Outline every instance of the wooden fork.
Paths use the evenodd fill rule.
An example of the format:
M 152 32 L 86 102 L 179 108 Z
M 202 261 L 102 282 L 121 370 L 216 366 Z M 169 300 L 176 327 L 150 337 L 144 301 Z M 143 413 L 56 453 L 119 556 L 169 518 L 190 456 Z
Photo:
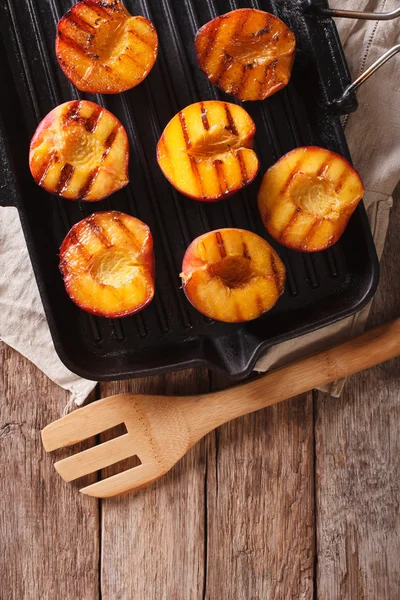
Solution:
M 42 439 L 46 451 L 50 451 L 79 442 L 120 424 L 125 424 L 128 433 L 55 463 L 55 468 L 64 480 L 70 481 L 102 469 L 135 455 L 142 461 L 140 465 L 95 483 L 80 490 L 84 494 L 97 497 L 110 497 L 143 488 L 163 475 L 198 441 L 209 432 L 222 424 L 239 417 L 390 359 L 400 354 L 400 319 L 372 330 L 350 341 L 272 372 L 254 381 L 219 392 L 202 395 L 175 397 L 147 395 L 122 394 L 100 400 L 76 411 L 47 426 L 42 432 Z

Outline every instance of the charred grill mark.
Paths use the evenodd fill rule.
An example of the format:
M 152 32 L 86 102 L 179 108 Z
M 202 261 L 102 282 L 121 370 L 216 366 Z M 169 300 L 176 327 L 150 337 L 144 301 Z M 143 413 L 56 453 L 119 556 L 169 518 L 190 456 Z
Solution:
M 67 45 L 74 49 L 78 53 L 86 57 L 90 58 L 94 61 L 99 61 L 99 55 L 89 52 L 87 48 L 81 46 L 77 41 L 66 35 L 59 29 L 58 34 L 59 38 Z
M 116 215 L 114 215 L 113 218 L 114 220 L 118 225 L 124 232 L 134 247 L 138 253 L 141 249 L 138 244 L 136 237 L 134 235 L 120 218 Z
M 67 163 L 62 168 L 59 180 L 55 188 L 55 193 L 60 194 L 66 190 L 75 170 L 73 166 Z
M 179 114 L 179 119 L 184 138 L 187 149 L 191 149 L 191 143 L 188 132 L 186 121 L 184 115 L 182 111 L 180 111 Z
M 227 255 L 222 236 L 219 230 L 215 234 L 217 243 L 218 245 L 221 258 L 222 259 L 226 257 Z
M 216 72 L 213 75 L 212 81 L 217 85 L 220 85 L 220 81 L 232 62 L 235 62 L 234 58 L 230 55 L 228 51 L 224 51 L 223 57 Z M 240 16 L 235 25 L 234 31 L 232 33 L 231 38 L 229 44 L 233 45 L 239 36 L 248 20 L 251 11 L 244 10 Z
M 262 29 L 259 30 L 255 35 L 255 37 L 260 37 L 268 33 L 270 33 L 273 28 L 273 26 L 271 18 L 267 13 L 265 16 L 265 23 Z M 277 34 L 278 36 L 278 40 L 279 38 L 279 34 Z
M 89 174 L 86 181 L 81 188 L 78 193 L 78 198 L 83 199 L 85 199 L 89 192 L 100 170 L 100 167 L 95 167 Z
M 239 135 L 235 122 L 233 118 L 229 107 L 227 103 L 224 103 L 224 107 L 228 124 L 226 128 L 230 130 L 232 134 L 237 136 Z
M 79 113 L 80 109 L 81 101 L 73 101 L 69 109 L 65 114 L 63 118 L 63 125 L 66 126 L 70 123 L 70 121 L 76 118 Z
M 248 181 L 248 174 L 246 164 L 242 154 L 242 150 L 237 150 L 239 151 L 235 154 L 238 160 L 240 166 L 242 183 L 244 186 Z
M 96 217 L 97 216 L 93 215 L 87 220 L 89 228 L 100 241 L 106 248 L 110 248 L 114 245 L 111 242 L 104 233 L 102 228 L 96 220 Z
M 240 16 L 237 22 L 234 30 L 231 36 L 230 44 L 235 44 L 237 41 L 240 45 L 241 40 L 238 40 L 238 39 L 249 19 L 250 18 L 251 10 L 247 10 L 245 9 Z
M 59 160 L 57 151 L 53 151 L 42 164 L 40 169 L 35 178 L 36 183 L 42 185 L 51 167 Z
M 280 239 L 285 239 L 291 228 L 295 223 L 300 215 L 301 210 L 300 207 L 297 207 L 293 215 L 287 224 L 283 229 L 280 234 Z
M 252 13 L 252 9 L 249 9 L 244 11 L 240 20 L 239 26 L 236 34 L 235 35 L 233 39 L 237 39 L 238 36 L 242 33 L 244 28 L 248 21 Z
M 88 132 L 93 133 L 95 130 L 99 121 L 100 121 L 103 111 L 103 109 L 99 106 L 98 105 L 90 117 L 86 119 L 85 128 Z
M 224 52 L 223 57 L 217 71 L 213 77 L 212 81 L 218 86 L 219 85 L 223 75 L 224 75 L 230 65 L 234 60 L 232 56 L 230 55 L 225 51 Z
M 108 136 L 105 142 L 104 143 L 105 151 L 104 151 L 101 159 L 103 163 L 106 158 L 111 150 L 117 136 L 118 130 L 118 128 L 115 128 Z
M 201 65 L 205 65 L 214 47 L 218 33 L 222 23 L 223 19 L 224 18 L 218 18 L 220 19 L 216 19 L 211 35 L 209 35 L 209 41 L 205 52 L 203 56 L 199 56 L 199 61 Z
M 341 192 L 340 191 L 343 187 L 348 177 L 348 172 L 346 167 L 336 183 L 335 188 L 335 192 L 337 193 Z
M 275 59 L 271 62 L 266 64 L 265 68 L 264 77 L 261 83 L 259 95 L 260 99 L 264 98 L 266 91 L 272 87 L 271 84 L 272 81 L 275 76 L 275 71 L 278 64 L 278 59 Z
M 192 169 L 192 170 L 197 181 L 201 192 L 201 196 L 203 199 L 207 197 L 206 196 L 204 190 L 202 179 L 200 175 L 196 158 L 192 156 L 189 156 Z
M 108 20 L 113 19 L 113 12 L 120 12 L 119 0 L 114 0 L 111 2 L 105 2 L 98 0 L 95 4 L 92 2 L 88 2 L 88 0 L 82 0 L 82 2 L 97 14 L 101 17 Z
M 275 257 L 273 253 L 271 253 L 271 267 L 273 276 L 277 290 L 280 291 L 280 278 L 276 263 Z
M 81 254 L 85 261 L 88 262 L 93 258 L 93 255 L 88 251 L 84 245 L 80 240 L 77 235 L 75 231 L 71 231 L 69 235 L 70 240 L 72 243 L 78 250 Z M 64 259 L 68 266 L 68 260 Z
M 251 257 L 249 253 L 247 245 L 245 241 L 243 240 L 242 239 L 243 253 L 243 257 L 247 259 L 250 259 Z
M 77 15 L 75 10 L 74 12 L 71 10 L 67 12 L 64 18 L 67 22 L 77 29 L 91 36 L 92 36 L 95 31 L 95 27 L 86 21 L 78 14 Z
M 240 78 L 234 89 L 234 95 L 238 97 L 240 97 L 247 84 L 247 79 L 248 81 L 249 74 L 251 74 L 253 67 L 253 63 L 248 63 L 250 64 L 246 64 L 242 65 L 242 73 Z
M 128 59 L 132 61 L 135 66 L 137 67 L 141 70 L 145 69 L 144 68 L 136 59 L 133 55 L 127 52 L 126 51 L 123 55 L 123 57 Z M 119 57 L 119 60 L 121 60 L 121 57 Z
M 198 167 L 196 158 L 188 153 L 188 155 L 193 173 L 196 180 L 200 188 L 202 197 L 205 198 L 204 190 Z M 184 115 L 181 110 L 179 113 L 179 119 L 186 147 L 189 152 L 191 146 L 191 142 L 188 131 L 186 121 Z
M 308 244 L 314 235 L 321 224 L 324 220 L 324 218 L 319 218 L 314 221 L 305 236 L 301 244 L 302 249 L 306 249 Z
M 271 31 L 271 26 L 269 26 L 267 25 L 252 35 L 253 37 L 258 38 L 263 36 Z
M 117 129 L 114 129 L 109 135 L 106 140 L 104 144 L 106 148 L 110 148 L 113 144 L 116 138 L 117 134 Z
M 325 162 L 323 162 L 321 166 L 318 170 L 316 174 L 317 177 L 320 177 L 326 173 L 330 166 L 332 161 L 332 158 L 328 158 Z
M 142 43 L 148 47 L 151 51 L 152 52 L 154 52 L 154 46 L 149 42 L 142 37 L 142 36 L 132 29 L 128 29 L 127 31 L 135 37 Z
M 120 11 L 123 7 L 121 4 L 120 0 L 111 0 L 113 1 L 107 0 L 97 0 L 96 4 L 98 7 L 110 10 L 114 12 L 116 11 Z
M 95 5 L 87 0 L 81 0 L 84 5 L 91 10 L 101 19 L 109 19 L 109 17 L 108 13 L 98 6 L 98 4 Z
M 280 191 L 280 195 L 282 195 L 286 192 L 289 187 L 290 184 L 295 176 L 300 170 L 301 165 L 303 161 L 303 159 L 299 159 L 292 169 Z
M 200 104 L 202 122 L 205 130 L 209 130 L 210 126 L 207 115 L 207 112 L 203 101 Z
M 214 168 L 216 169 L 221 194 L 225 194 L 228 190 L 228 186 L 226 180 L 225 174 L 223 166 L 223 162 L 221 159 L 217 159 L 213 161 Z

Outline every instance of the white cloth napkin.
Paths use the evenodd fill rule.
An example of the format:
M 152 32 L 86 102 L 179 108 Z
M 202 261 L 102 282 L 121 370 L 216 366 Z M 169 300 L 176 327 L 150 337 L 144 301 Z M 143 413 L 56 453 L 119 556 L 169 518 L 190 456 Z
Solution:
M 358 91 L 359 110 L 345 119 L 345 131 L 354 163 L 363 178 L 366 189 L 365 203 L 379 257 L 383 250 L 392 202 L 391 195 L 400 178 L 400 123 L 398 83 L 400 79 L 400 57 L 395 57 Z M 16 208 L 0 208 L 0 338 L 29 359 L 53 381 L 71 393 L 71 402 L 81 405 L 96 384 L 75 375 L 64 366 L 56 354 L 47 325 L 20 224 Z M 353 78 L 357 76 L 389 48 L 399 42 L 398 31 L 398 21 L 384 22 L 370 22 L 339 19 L 338 25 Z M 322 349 L 347 338 L 363 329 L 369 311 L 367 307 L 355 316 L 318 331 L 274 347 L 258 361 L 257 370 L 265 371 L 274 366 L 280 366 L 294 359 Z M 341 4 L 341 8 L 364 10 L 387 11 L 397 8 L 397 0 L 355 0 Z M 343 386 L 343 380 L 325 388 L 333 395 L 339 395 Z

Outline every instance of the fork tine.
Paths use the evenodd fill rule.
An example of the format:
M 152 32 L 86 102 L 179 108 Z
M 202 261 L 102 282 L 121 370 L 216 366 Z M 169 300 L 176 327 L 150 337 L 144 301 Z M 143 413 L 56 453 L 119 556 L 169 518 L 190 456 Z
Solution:
M 129 433 L 98 445 L 64 459 L 55 463 L 55 467 L 60 476 L 66 481 L 71 481 L 104 468 L 135 455 L 134 442 Z
M 59 448 L 72 445 L 88 438 L 99 434 L 108 429 L 118 425 L 124 422 L 127 407 L 134 399 L 134 394 L 122 394 L 113 396 L 95 402 L 86 407 L 79 409 L 68 415 L 50 424 L 42 430 L 42 440 L 45 450 L 49 452 Z
M 142 464 L 138 466 L 95 483 L 79 490 L 83 494 L 99 498 L 107 498 L 123 494 L 133 490 L 138 490 L 148 485 L 160 477 L 162 473 L 155 473 L 151 465 L 146 464 Z

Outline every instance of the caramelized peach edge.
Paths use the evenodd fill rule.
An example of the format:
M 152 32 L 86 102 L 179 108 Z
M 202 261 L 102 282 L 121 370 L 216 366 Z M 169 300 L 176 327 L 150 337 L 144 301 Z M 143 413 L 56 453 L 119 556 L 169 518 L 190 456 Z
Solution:
M 246 7 L 238 8 L 228 12 L 222 15 L 218 15 L 201 26 L 197 31 L 195 37 L 195 43 L 197 46 L 197 40 L 200 35 L 207 31 L 207 29 L 211 29 L 218 23 L 223 20 L 231 18 L 233 14 L 250 12 L 255 13 L 263 14 L 267 14 L 274 20 L 283 24 L 291 33 L 295 42 L 295 37 L 293 31 L 289 27 L 284 21 L 274 14 L 269 12 L 258 9 Z
M 307 151 L 307 153 L 313 152 L 320 153 L 322 150 L 329 153 L 343 162 L 344 162 L 349 170 L 354 173 L 359 181 L 362 192 L 361 199 L 365 191 L 364 185 L 361 177 L 359 173 L 353 165 L 342 155 L 334 151 L 327 148 L 316 146 L 300 146 L 293 149 L 283 155 L 272 165 L 267 169 L 263 177 L 263 180 L 269 172 L 282 161 L 287 157 L 301 150 Z M 261 187 L 260 190 L 261 193 Z
M 107 318 L 122 318 L 126 317 L 131 316 L 143 310 L 151 303 L 154 298 L 155 291 L 153 283 L 151 293 L 144 303 L 138 306 L 133 309 L 129 309 L 124 311 L 104 311 L 98 310 L 86 304 L 79 299 L 76 295 L 71 292 L 69 285 L 69 278 L 67 276 L 64 280 L 64 284 L 68 295 L 71 300 L 75 303 L 77 307 L 92 315 Z
M 272 230 L 268 225 L 268 223 L 263 220 L 264 225 L 266 229 L 273 239 L 283 246 L 289 249 L 306 254 L 316 252 L 320 252 L 325 250 L 337 243 L 343 234 L 354 211 L 354 209 L 348 216 L 347 220 L 343 224 L 339 229 L 337 229 L 326 244 L 310 249 L 301 247 L 300 244 L 291 243 L 285 240 L 285 238 L 275 234 Z

